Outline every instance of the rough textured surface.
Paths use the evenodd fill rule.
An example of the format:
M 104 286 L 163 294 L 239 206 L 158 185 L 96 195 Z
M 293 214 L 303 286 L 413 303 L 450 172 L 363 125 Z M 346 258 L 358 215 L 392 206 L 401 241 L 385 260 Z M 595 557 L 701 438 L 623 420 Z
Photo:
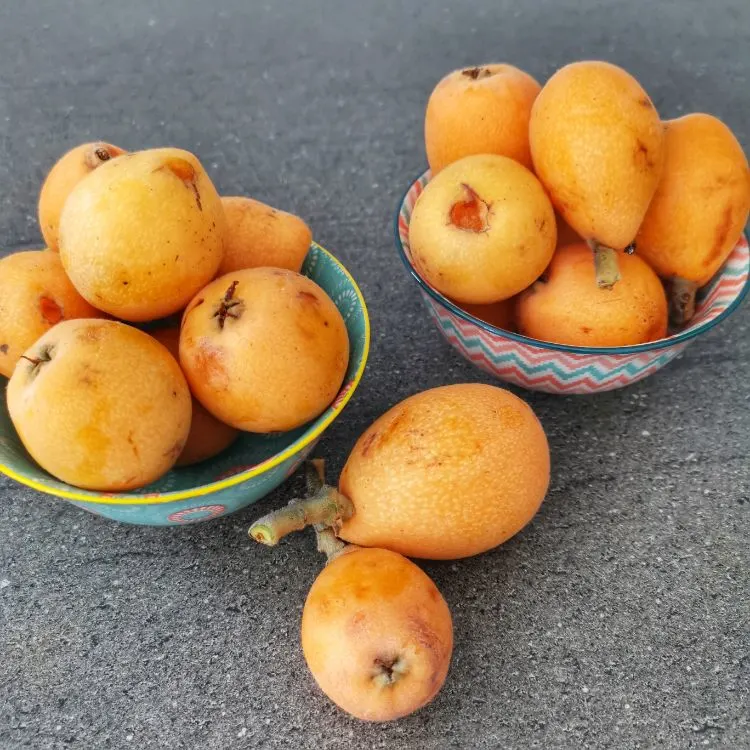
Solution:
M 750 305 L 699 341 L 663 372 L 627 390 L 585 399 L 526 394 L 549 432 L 554 464 L 553 486 L 538 518 L 524 533 L 496 551 L 470 561 L 426 566 L 453 609 L 456 633 L 455 659 L 445 689 L 429 708 L 392 726 L 363 725 L 344 716 L 321 696 L 307 675 L 298 644 L 299 615 L 306 592 L 320 565 L 310 538 L 300 535 L 273 551 L 252 545 L 244 535 L 251 520 L 302 488 L 299 478 L 259 505 L 223 521 L 170 530 L 133 528 L 109 523 L 0 479 L 0 748 L 25 748 L 417 748 L 748 748 L 748 577 Z M 568 0 L 448 2 L 281 2 L 160 2 L 2 3 L 0 26 L 0 248 L 40 241 L 34 206 L 43 174 L 65 148 L 100 137 L 128 148 L 170 144 L 196 151 L 223 193 L 248 193 L 308 218 L 318 239 L 343 258 L 362 285 L 373 315 L 373 349 L 365 385 L 320 446 L 334 476 L 359 432 L 396 400 L 430 385 L 484 379 L 439 339 L 393 249 L 390 225 L 397 198 L 424 161 L 421 137 L 422 108 L 434 82 L 450 68 L 495 59 L 509 60 L 543 79 L 557 66 L 577 57 L 603 57 L 625 65 L 641 79 L 665 117 L 705 109 L 724 118 L 750 147 L 750 105 L 747 100 L 750 5 L 745 1 L 660 3 Z

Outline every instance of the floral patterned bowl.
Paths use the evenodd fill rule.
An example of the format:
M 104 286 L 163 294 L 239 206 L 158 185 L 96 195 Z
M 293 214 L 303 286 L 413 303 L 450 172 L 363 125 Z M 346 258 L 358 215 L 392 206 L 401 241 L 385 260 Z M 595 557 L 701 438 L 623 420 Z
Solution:
M 640 345 L 620 347 L 579 347 L 543 342 L 495 327 L 467 313 L 427 283 L 412 265 L 409 243 L 409 224 L 413 207 L 430 177 L 429 169 L 412 183 L 399 204 L 394 228 L 396 245 L 403 262 L 417 283 L 431 317 L 446 340 L 472 363 L 499 379 L 527 389 L 560 394 L 588 394 L 620 388 L 636 382 L 652 374 L 669 362 L 697 337 L 727 318 L 740 304 L 749 291 L 750 254 L 747 237 L 741 237 L 729 258 L 711 282 L 699 291 L 695 316 L 687 327 L 662 339 Z
M 362 294 L 346 268 L 324 248 L 313 242 L 301 271 L 327 292 L 343 315 L 350 338 L 350 361 L 342 389 L 330 407 L 314 421 L 290 432 L 268 435 L 243 433 L 232 447 L 216 458 L 193 466 L 173 470 L 154 483 L 137 491 L 120 494 L 105 493 L 82 490 L 54 479 L 38 466 L 25 450 L 14 429 L 8 414 L 5 396 L 6 380 L 0 376 L 0 472 L 43 493 L 59 496 L 90 512 L 124 522 L 147 525 L 177 525 L 207 520 L 231 513 L 256 501 L 276 488 L 295 471 L 312 450 L 326 429 L 341 412 L 352 396 L 363 375 L 369 351 L 370 329 L 367 308 Z

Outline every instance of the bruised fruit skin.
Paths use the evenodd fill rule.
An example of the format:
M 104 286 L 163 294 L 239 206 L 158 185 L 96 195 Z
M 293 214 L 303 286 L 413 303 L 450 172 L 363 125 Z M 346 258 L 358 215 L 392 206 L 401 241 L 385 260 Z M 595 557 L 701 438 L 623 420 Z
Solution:
M 732 131 L 720 120 L 710 115 L 695 113 L 665 122 L 666 157 L 662 179 L 639 231 L 636 242 L 638 252 L 663 278 L 680 277 L 702 287 L 712 278 L 726 260 L 740 237 L 750 210 L 750 175 L 747 158 Z
M 7 387 L 8 410 L 19 436 L 28 451 L 41 467 L 60 480 L 85 489 L 114 492 L 132 490 L 156 480 L 173 466 L 181 452 L 190 429 L 191 401 L 187 383 L 177 363 L 167 349 L 146 333 L 116 321 L 82 319 L 63 322 L 43 335 L 23 356 L 16 367 Z
M 185 466 L 192 465 L 216 456 L 230 446 L 239 435 L 238 430 L 222 422 L 209 413 L 197 399 L 193 398 L 191 428 L 182 451 L 176 462 L 176 466 Z M 149 332 L 153 337 L 168 349 L 175 359 L 179 363 L 179 343 L 180 333 L 179 328 L 162 328 Z
M 38 206 L 38 214 L 41 231 L 48 248 L 54 251 L 58 250 L 58 234 L 60 217 L 64 204 L 73 188 L 92 171 L 111 159 L 126 153 L 123 149 L 108 143 L 99 142 L 81 144 L 70 150 L 59 159 L 49 172 L 41 188 Z
M 440 81 L 430 95 L 426 109 L 424 130 L 427 158 L 433 177 L 449 164 L 469 155 L 485 153 L 504 155 L 519 162 L 528 168 L 532 166 L 529 144 L 528 128 L 532 105 L 541 88 L 533 77 L 512 65 L 502 64 L 490 64 L 474 68 L 467 68 L 451 72 Z
M 415 395 L 393 407 L 370 426 L 357 441 L 340 476 L 339 491 L 351 501 L 355 513 L 342 523 L 338 536 L 356 545 L 384 547 L 413 558 L 452 559 L 475 555 L 498 546 L 521 530 L 534 517 L 548 489 L 550 466 L 549 450 L 544 430 L 529 406 L 508 391 L 484 384 L 461 384 L 435 388 Z
M 349 354 L 348 334 L 341 314 L 325 291 L 307 277 L 285 269 L 259 268 L 239 270 L 219 278 L 200 291 L 184 312 L 180 338 L 180 360 L 194 395 L 218 419 L 239 429 L 252 432 L 285 431 L 303 425 L 323 412 L 337 395 L 347 369 Z
M 448 606 L 433 582 L 421 569 L 401 555 L 382 549 L 366 549 L 349 547 L 325 567 L 312 586 L 304 606 L 301 627 L 301 638 L 304 657 L 316 681 L 325 694 L 345 711 L 362 720 L 384 722 L 411 714 L 431 701 L 440 690 L 447 676 L 453 648 L 452 622 Z
M 439 291 L 460 303 L 489 304 L 511 297 L 530 285 L 543 271 L 553 254 L 556 242 L 556 223 L 553 208 L 539 181 L 529 170 L 509 158 L 495 155 L 477 155 L 464 158 L 448 166 L 429 182 L 416 202 L 409 225 L 409 242 L 414 266 L 426 281 Z
M 94 305 L 119 318 L 132 321 L 145 321 L 165 317 L 183 309 L 194 294 L 215 276 L 223 256 L 226 228 L 221 199 L 197 158 L 187 151 L 166 148 L 136 152 L 105 163 L 74 188 L 64 206 L 60 224 L 60 251 L 65 269 L 79 292 Z
M 0 259 L 0 375 L 10 377 L 19 358 L 42 334 L 65 319 L 101 317 L 102 313 L 85 301 L 75 289 L 65 273 L 59 255 L 49 249 L 18 252 Z
M 476 305 L 466 304 L 460 305 L 462 309 L 470 315 L 498 328 L 509 331 L 514 331 L 516 328 L 514 319 L 516 298 L 514 297 L 494 304 L 484 305 Z
M 620 278 L 610 290 L 597 287 L 594 255 L 586 243 L 578 243 L 558 249 L 545 275 L 519 297 L 516 312 L 516 321 L 522 334 L 538 340 L 577 346 L 622 346 L 639 344 L 663 338 L 667 331 L 667 302 L 663 286 L 653 270 L 638 255 L 618 254 Z
M 557 71 L 546 83 L 533 105 L 530 123 L 530 142 L 535 172 L 546 188 L 556 209 L 567 223 L 584 239 L 618 250 L 625 249 L 634 239 L 658 184 L 663 164 L 663 127 L 656 109 L 647 94 L 635 79 L 623 69 L 606 62 L 584 61 L 570 64 Z
M 265 267 L 285 268 L 299 273 L 312 241 L 312 232 L 306 223 L 298 216 L 279 210 L 253 199 L 242 197 L 221 197 L 227 224 L 226 249 L 219 271 L 219 275 L 246 268 Z

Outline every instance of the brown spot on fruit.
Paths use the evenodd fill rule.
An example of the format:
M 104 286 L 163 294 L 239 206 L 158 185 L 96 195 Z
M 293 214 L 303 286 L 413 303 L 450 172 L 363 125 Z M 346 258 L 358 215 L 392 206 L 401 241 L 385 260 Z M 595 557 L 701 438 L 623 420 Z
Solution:
M 41 314 L 45 321 L 51 325 L 55 325 L 61 321 L 64 317 L 62 308 L 53 300 L 46 296 L 41 296 L 39 300 L 39 306 Z
M 0 345 L 0 354 L 7 354 L 7 353 L 9 349 L 9 345 L 7 344 L 4 344 Z
M 586 326 L 581 326 L 580 330 L 581 330 L 582 333 L 587 334 L 591 333 L 592 329 L 590 327 Z
M 365 457 L 369 454 L 370 450 L 375 442 L 379 435 L 378 431 L 372 431 L 364 440 L 362 446 L 361 452 L 363 457 Z
M 489 207 L 468 184 L 463 182 L 462 186 L 466 194 L 466 200 L 458 201 L 451 206 L 449 217 L 449 222 L 459 229 L 478 233 L 486 231 L 489 226 L 488 221 Z
M 490 77 L 492 73 L 488 68 L 474 67 L 475 68 L 466 69 L 462 71 L 462 75 L 466 76 L 472 80 L 476 80 L 482 78 Z
M 636 139 L 636 144 L 634 158 L 637 166 L 642 169 L 647 170 L 654 169 L 655 163 L 647 145 L 640 139 Z
M 638 99 L 638 104 L 644 108 L 653 109 L 653 104 L 648 96 L 644 96 Z
M 177 157 L 172 157 L 167 160 L 161 169 L 165 169 L 171 172 L 187 186 L 194 194 L 198 209 L 202 212 L 202 206 L 201 197 L 197 185 L 197 179 L 196 170 L 190 162 L 184 159 Z
M 304 301 L 319 304 L 319 300 L 316 294 L 305 290 L 300 290 L 297 294 L 298 298 Z
M 716 226 L 714 241 L 711 251 L 707 254 L 703 260 L 703 265 L 706 267 L 710 266 L 721 255 L 732 224 L 733 212 L 731 203 L 725 206 L 721 221 L 717 227 Z
M 546 218 L 538 218 L 535 220 L 535 224 L 537 228 L 540 232 L 544 231 L 545 228 L 547 223 Z
M 136 458 L 140 459 L 139 451 L 138 447 L 133 438 L 133 431 L 130 431 L 127 438 L 127 441 L 131 448 Z
M 226 389 L 229 384 L 229 377 L 222 361 L 222 354 L 220 350 L 207 344 L 202 344 L 196 349 L 194 364 L 195 372 L 197 376 L 209 382 L 215 387 L 221 389 Z

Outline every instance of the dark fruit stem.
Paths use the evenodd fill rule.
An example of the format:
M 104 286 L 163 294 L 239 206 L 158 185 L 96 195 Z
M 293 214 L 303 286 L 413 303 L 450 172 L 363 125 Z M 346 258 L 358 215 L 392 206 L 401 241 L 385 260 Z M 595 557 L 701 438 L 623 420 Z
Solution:
M 600 244 L 594 240 L 588 242 L 594 253 L 595 271 L 598 288 L 611 290 L 620 278 L 619 266 L 618 262 L 617 253 L 614 249 Z
M 681 326 L 689 322 L 692 318 L 695 312 L 696 293 L 699 285 L 692 281 L 679 277 L 673 277 L 668 284 L 669 314 L 671 322 L 677 326 Z

